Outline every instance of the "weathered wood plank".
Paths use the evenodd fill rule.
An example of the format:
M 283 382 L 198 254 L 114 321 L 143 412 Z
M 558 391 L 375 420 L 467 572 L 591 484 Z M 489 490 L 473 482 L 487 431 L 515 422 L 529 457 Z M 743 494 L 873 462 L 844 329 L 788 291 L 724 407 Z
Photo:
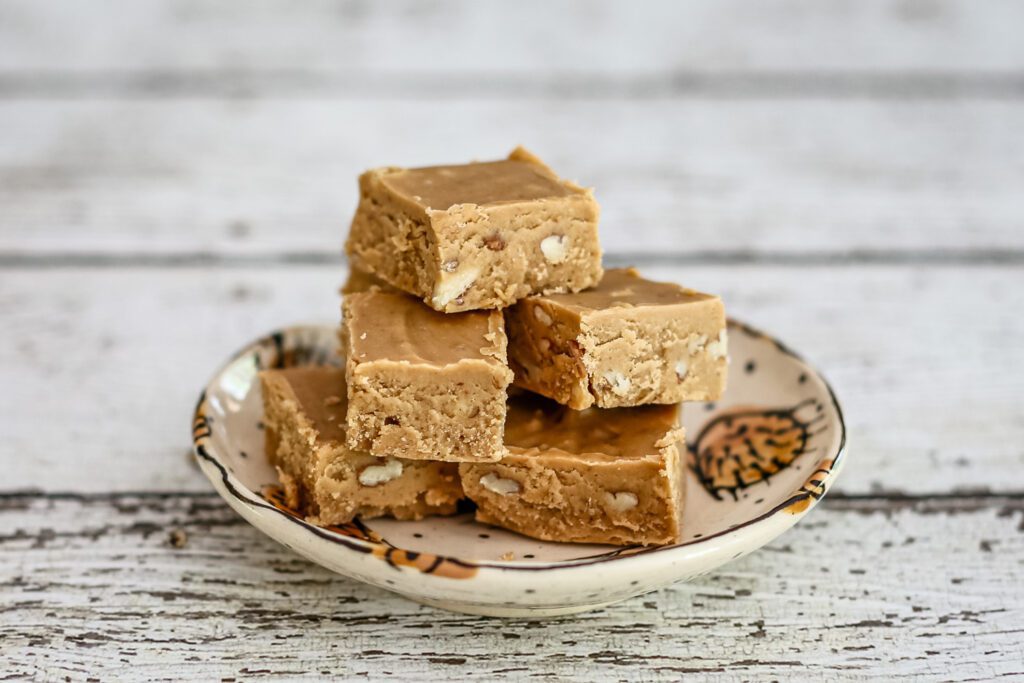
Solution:
M 6 1 L 0 7 L 0 70 L 95 70 L 179 70 L 368 69 L 383 72 L 531 72 L 541 76 L 552 71 L 599 73 L 672 73 L 679 70 L 744 71 L 798 70 L 803 71 L 996 70 L 1019 69 L 1024 60 L 1024 48 L 1013 32 L 1024 20 L 1024 9 L 1009 0 L 989 0 L 982 11 L 969 0 L 930 0 L 912 3 L 889 0 L 840 1 L 784 0 L 760 4 L 756 9 L 738 0 L 709 3 L 646 2 L 641 10 L 609 0 L 597 2 L 460 2 L 444 0 L 427 5 L 409 0 L 397 3 L 260 1 L 238 6 L 165 0 L 107 2 L 102 13 L 75 2 Z
M 956 680 L 1024 676 L 1024 597 L 1017 581 L 1024 556 L 1024 505 L 1020 499 L 949 500 L 936 503 L 828 500 L 806 521 L 764 549 L 694 583 L 682 584 L 592 613 L 552 622 L 491 620 L 439 612 L 325 572 L 265 538 L 213 497 L 100 497 L 92 499 L 0 498 L 0 650 L 6 675 L 20 677 L 139 680 L 328 676 L 434 680 L 548 677 L 596 680 L 676 680 L 685 673 L 716 674 L 725 680 L 801 679 L 862 680 L 875 676 Z M 188 542 L 176 549 L 167 539 L 171 530 L 184 530 Z
M 337 253 L 355 206 L 357 174 L 368 167 L 389 163 L 413 165 L 498 157 L 519 141 L 533 147 L 563 173 L 595 187 L 603 207 L 602 236 L 607 252 L 657 253 L 711 250 L 809 253 L 859 250 L 1024 249 L 1020 187 L 1024 184 L 1024 102 L 874 102 L 868 101 L 736 102 L 554 102 L 541 108 L 525 102 L 293 101 L 196 101 L 168 103 L 153 101 L 0 102 L 0 252 L 59 253 Z
M 0 312 L 6 337 L 0 353 L 5 389 L 0 395 L 0 451 L 5 468 L 2 489 L 38 488 L 51 491 L 164 490 L 208 491 L 208 484 L 188 462 L 190 414 L 197 394 L 217 365 L 240 345 L 285 323 L 338 320 L 336 289 L 344 277 L 342 266 L 279 267 L 240 268 L 0 270 Z M 824 369 L 844 403 L 850 432 L 851 458 L 839 485 L 846 493 L 893 492 L 924 494 L 957 491 L 1024 492 L 1024 426 L 1019 399 L 1024 391 L 1024 377 L 1013 369 L 1024 366 L 1024 289 L 1020 267 L 881 267 L 859 268 L 742 266 L 658 268 L 644 268 L 651 276 L 721 293 L 733 315 L 774 333 Z

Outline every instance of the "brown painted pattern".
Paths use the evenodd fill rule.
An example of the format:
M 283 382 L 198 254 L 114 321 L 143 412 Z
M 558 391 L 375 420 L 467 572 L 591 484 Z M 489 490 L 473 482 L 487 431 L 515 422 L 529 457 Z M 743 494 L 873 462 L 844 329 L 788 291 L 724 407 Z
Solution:
M 370 551 L 373 556 L 382 559 L 394 568 L 409 567 L 424 573 L 455 579 L 466 579 L 475 576 L 479 570 L 475 565 L 458 560 L 428 553 L 421 553 L 394 547 L 379 535 L 356 519 L 349 523 L 337 525 L 317 525 L 324 530 L 374 544 Z M 304 520 L 304 515 L 298 510 L 288 505 L 284 489 L 279 486 L 265 486 L 261 492 L 261 496 L 277 509 L 295 519 Z
M 731 410 L 716 417 L 704 427 L 692 449 L 694 470 L 705 488 L 717 499 L 722 499 L 724 493 L 736 499 L 740 490 L 767 480 L 790 465 L 794 460 L 808 450 L 809 439 L 813 436 L 810 426 L 820 419 L 820 411 L 814 418 L 804 421 L 796 413 L 812 403 L 806 400 L 790 408 L 778 409 L 741 408 Z
M 826 486 L 825 482 L 833 467 L 834 460 L 823 461 L 821 466 L 813 472 L 798 492 L 791 503 L 784 508 L 785 512 L 796 515 L 804 512 L 825 495 L 826 491 Z

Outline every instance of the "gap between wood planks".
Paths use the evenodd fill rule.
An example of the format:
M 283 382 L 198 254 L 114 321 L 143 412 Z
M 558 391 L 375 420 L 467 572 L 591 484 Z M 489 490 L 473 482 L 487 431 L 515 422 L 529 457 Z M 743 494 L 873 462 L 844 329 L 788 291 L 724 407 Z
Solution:
M 494 73 L 458 73 L 401 75 L 393 72 L 304 70 L 297 69 L 211 70 L 96 70 L 90 71 L 32 70 L 0 74 L 0 100 L 50 100 L 103 98 L 192 99 L 198 98 L 263 99 L 321 98 L 336 99 L 386 98 L 432 100 L 526 99 L 585 100 L 708 99 L 876 99 L 925 100 L 944 99 L 1006 100 L 1024 98 L 1024 72 L 1013 71 L 911 72 L 888 74 L 854 70 L 737 72 L 675 71 L 663 74 L 642 73 L 614 76 L 582 72 L 560 72 L 549 75 Z
M 834 510 L 871 512 L 890 510 L 897 508 L 920 507 L 928 511 L 947 512 L 979 506 L 1003 506 L 1014 509 L 1024 509 L 1024 491 L 998 492 L 979 490 L 944 493 L 910 494 L 897 492 L 858 494 L 830 493 L 821 503 Z M 175 499 L 218 499 L 220 495 L 213 491 L 152 490 L 101 492 L 47 491 L 36 489 L 23 489 L 19 490 L 0 491 L 0 502 L 46 500 L 82 502 L 105 502 L 132 499 L 170 500 Z
M 605 253 L 606 266 L 708 265 L 857 266 L 869 265 L 980 266 L 1005 266 L 1014 267 L 1024 265 L 1024 249 L 932 249 L 910 250 L 860 249 L 845 251 L 812 251 L 712 250 L 675 253 Z M 339 252 L 323 251 L 278 252 L 261 254 L 235 254 L 204 251 L 93 253 L 68 251 L 40 252 L 14 251 L 0 252 L 0 268 L 20 269 L 152 267 L 156 268 L 208 266 L 231 267 L 318 265 L 342 264 L 346 261 Z

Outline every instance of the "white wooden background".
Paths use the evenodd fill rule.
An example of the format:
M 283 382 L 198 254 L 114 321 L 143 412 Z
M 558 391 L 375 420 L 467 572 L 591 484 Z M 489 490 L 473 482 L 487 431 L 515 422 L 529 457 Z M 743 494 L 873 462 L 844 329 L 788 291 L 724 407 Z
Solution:
M 1008 0 L 782 0 L 757 3 L 453 2 L 123 0 L 95 3 L 0 0 L 0 433 L 0 678 L 248 680 L 267 677 L 434 679 L 494 678 L 675 679 L 690 673 L 727 680 L 897 678 L 966 679 L 1024 678 L 1024 406 L 1024 5 Z M 847 408 L 851 454 L 839 487 L 807 521 L 763 550 L 708 577 L 586 615 L 554 622 L 487 620 L 438 612 L 327 573 L 264 538 L 227 509 L 187 458 L 189 415 L 196 393 L 216 364 L 242 342 L 283 323 L 336 319 L 342 233 L 353 209 L 357 171 L 381 163 L 414 164 L 500 156 L 517 143 L 527 144 L 563 172 L 598 189 L 608 261 L 723 293 L 732 314 L 780 335 L 825 370 Z M 168 542 L 174 530 L 187 532 L 184 548 Z

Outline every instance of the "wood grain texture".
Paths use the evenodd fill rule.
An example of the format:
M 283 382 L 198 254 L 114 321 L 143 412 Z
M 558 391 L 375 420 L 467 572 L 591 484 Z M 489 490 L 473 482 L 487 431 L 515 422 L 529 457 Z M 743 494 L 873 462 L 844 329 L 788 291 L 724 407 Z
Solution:
M 602 209 L 602 241 L 608 253 L 689 253 L 712 251 L 795 254 L 956 250 L 1023 253 L 1020 188 L 1024 182 L 1024 102 L 876 102 L 872 101 L 728 102 L 553 102 L 540 107 L 525 102 L 349 100 L 167 102 L 153 99 L 54 103 L 0 102 L 0 130 L 6 131 L 0 154 L 0 253 L 13 254 L 337 254 L 356 202 L 356 174 L 369 167 L 385 164 L 415 165 L 502 157 L 517 142 L 532 147 L 564 175 L 595 187 Z
M 815 71 L 1018 70 L 1024 60 L 1024 49 L 1014 31 L 1024 20 L 1022 7 L 1009 0 L 990 0 L 981 12 L 971 0 L 864 0 L 854 3 L 837 0 L 775 0 L 753 6 L 737 0 L 710 3 L 661 1 L 644 3 L 643 10 L 611 0 L 503 3 L 498 0 L 373 3 L 357 0 L 292 3 L 282 0 L 262 0 L 241 5 L 170 0 L 119 0 L 104 3 L 104 15 L 117 21 L 100 20 L 95 9 L 72 1 L 40 3 L 29 0 L 6 0 L 0 7 L 0 70 L 132 71 L 215 70 L 366 70 L 392 74 L 406 69 L 418 74 L 437 72 L 529 73 L 576 72 L 604 74 L 667 73 L 690 70 L 759 72 L 777 70 Z
M 339 316 L 336 289 L 345 276 L 341 266 L 278 266 L 266 268 L 185 268 L 0 270 L 0 309 L 7 340 L 0 348 L 7 389 L 0 393 L 0 431 L 5 435 L 5 488 L 62 491 L 157 490 L 208 490 L 208 482 L 188 464 L 190 412 L 201 388 L 223 360 L 244 343 L 283 324 L 321 321 L 333 325 Z M 979 491 L 1024 492 L 1024 424 L 1018 399 L 1024 390 L 1024 376 L 1011 370 L 1024 364 L 1024 292 L 1020 268 L 948 267 L 656 267 L 643 268 L 651 276 L 721 293 L 731 314 L 780 337 L 825 371 L 843 402 L 850 431 L 850 461 L 838 486 L 847 493 L 898 492 L 917 494 Z M 971 292 L 971 305 L 955 305 Z M 742 372 L 742 359 L 736 360 L 733 372 Z
M 805 679 L 862 680 L 875 676 L 936 680 L 1014 678 L 1024 675 L 1024 597 L 1017 582 L 1024 557 L 1024 504 L 1019 497 L 929 502 L 828 499 L 809 519 L 761 551 L 691 584 L 681 584 L 602 610 L 560 621 L 496 620 L 442 613 L 328 573 L 261 536 L 214 496 L 127 496 L 83 498 L 0 497 L 0 658 L 9 677 L 140 680 L 200 678 L 338 677 L 409 680 L 495 679 L 677 680 L 685 674 L 712 675 L 723 680 Z M 170 532 L 184 531 L 183 548 L 171 545 Z
M 0 464 L 0 679 L 237 680 L 272 678 L 677 680 L 686 674 L 725 680 L 1024 679 L 1024 411 L 1024 317 L 1024 164 L 1024 5 L 1010 0 L 801 0 L 619 3 L 611 0 L 432 2 L 112 0 L 103 4 L 0 0 L 0 317 L 6 337 L 0 348 Z M 850 432 L 850 460 L 837 488 L 807 520 L 763 550 L 692 584 L 675 586 L 598 612 L 553 622 L 487 620 L 438 612 L 328 573 L 269 541 L 223 505 L 190 460 L 188 424 L 195 395 L 215 367 L 241 343 L 284 323 L 337 320 L 338 251 L 354 205 L 356 172 L 377 164 L 423 164 L 500 156 L 516 143 L 528 144 L 564 174 L 596 187 L 603 209 L 603 242 L 614 264 L 638 257 L 649 275 L 721 293 L 733 315 L 779 335 L 825 371 L 843 401 Z

